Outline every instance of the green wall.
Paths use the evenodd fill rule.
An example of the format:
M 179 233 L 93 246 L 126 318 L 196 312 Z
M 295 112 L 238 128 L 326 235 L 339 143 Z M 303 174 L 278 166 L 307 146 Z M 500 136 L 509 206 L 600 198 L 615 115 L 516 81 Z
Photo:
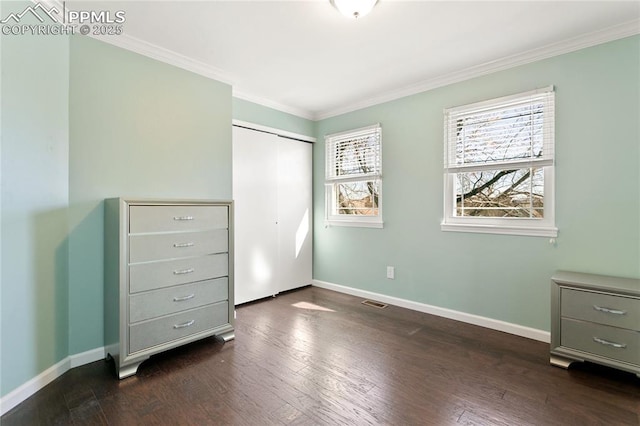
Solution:
M 67 217 L 69 161 L 68 108 L 69 73 L 69 41 L 67 37 L 25 36 L 1 36 L 1 149 L 1 195 L 2 204 L 1 223 L 1 309 L 0 395 L 4 395 L 68 356 L 68 221 Z M 19 4 L 19 11 L 30 3 Z M 10 9 L 3 5 L 3 13 Z
M 314 153 L 314 279 L 374 292 L 549 331 L 549 279 L 555 269 L 563 269 L 640 278 L 640 88 L 640 37 L 636 36 L 462 82 L 320 121 Z M 547 238 L 444 232 L 439 229 L 443 211 L 443 109 L 529 90 L 553 84 L 556 89 L 556 219 L 559 235 L 554 245 Z M 324 227 L 324 135 L 369 125 L 380 121 L 383 131 L 383 205 L 384 229 Z M 396 266 L 396 280 L 386 280 L 386 265 Z
M 303 135 L 310 136 L 315 135 L 315 122 L 310 120 L 286 113 L 245 100 L 237 98 L 233 98 L 232 102 L 233 108 L 233 118 L 239 120 L 287 131 Z
M 69 353 L 74 354 L 103 346 L 103 199 L 110 197 L 230 199 L 231 195 L 231 90 L 230 86 L 86 37 L 73 37 L 71 41 L 69 114 L 70 118 L 69 191 L 70 215 L 69 256 Z
M 314 122 L 233 97 L 229 86 L 86 37 L 2 37 L 1 44 L 1 217 L 0 356 L 0 392 L 3 396 L 64 358 L 103 346 L 102 296 L 103 282 L 103 198 L 112 197 L 231 198 L 231 118 L 318 137 L 314 150 L 314 278 L 541 329 L 549 328 L 549 276 L 559 268 L 640 278 L 640 88 L 640 37 L 625 39 L 434 90 L 318 122 Z M 556 152 L 556 216 L 560 234 L 555 245 L 542 238 L 442 232 L 442 109 L 551 84 L 557 87 Z M 377 122 L 383 125 L 384 229 L 324 227 L 324 135 Z M 385 265 L 396 266 L 396 280 L 385 279 Z
M 1 121 L 2 231 L 1 342 L 0 391 L 3 396 L 68 356 L 103 347 L 103 198 L 113 197 L 230 199 L 231 195 L 231 127 L 232 111 L 230 86 L 86 37 L 19 37 L 2 37 L 2 115 Z

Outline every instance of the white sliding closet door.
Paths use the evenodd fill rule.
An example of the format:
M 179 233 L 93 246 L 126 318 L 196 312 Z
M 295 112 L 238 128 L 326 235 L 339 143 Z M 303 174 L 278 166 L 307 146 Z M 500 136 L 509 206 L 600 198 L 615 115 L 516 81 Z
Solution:
M 284 291 L 310 284 L 312 277 L 312 150 L 312 144 L 284 138 L 278 138 L 278 238 L 279 278 L 278 287 L 279 291 Z
M 234 220 L 234 259 L 235 303 L 239 304 L 269 296 L 311 283 L 312 259 L 311 197 L 312 189 L 312 144 L 287 139 L 271 134 L 237 127 L 233 127 L 233 194 L 235 215 Z
M 278 238 L 277 231 L 277 193 L 278 175 L 277 152 L 276 148 L 278 137 L 270 134 L 233 127 L 233 175 L 234 223 L 234 280 L 235 284 L 234 301 L 238 304 L 276 294 L 278 256 L 276 247 Z

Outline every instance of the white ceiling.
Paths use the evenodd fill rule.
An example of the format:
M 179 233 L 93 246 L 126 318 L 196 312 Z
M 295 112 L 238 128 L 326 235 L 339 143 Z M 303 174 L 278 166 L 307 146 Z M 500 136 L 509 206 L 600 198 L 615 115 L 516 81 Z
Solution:
M 125 38 L 110 37 L 112 43 L 137 45 L 139 51 L 155 51 L 155 55 L 232 84 L 235 96 L 314 119 L 322 118 L 495 70 L 633 34 L 640 33 L 640 1 L 414 1 L 380 0 L 370 15 L 354 20 L 342 16 L 326 1 L 236 1 L 169 1 L 109 2 L 103 5 L 110 10 L 123 9 L 126 13 Z M 91 10 L 99 5 L 91 1 Z

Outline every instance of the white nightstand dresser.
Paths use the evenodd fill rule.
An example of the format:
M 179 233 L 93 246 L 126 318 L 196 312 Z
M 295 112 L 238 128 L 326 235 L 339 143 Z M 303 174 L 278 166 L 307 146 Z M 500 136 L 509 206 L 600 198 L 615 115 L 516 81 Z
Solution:
M 557 271 L 552 278 L 551 289 L 551 340 L 550 361 L 552 365 L 567 368 L 573 361 L 589 361 L 632 372 L 640 378 L 640 280 L 561 271 Z
M 121 379 L 135 374 L 139 365 L 153 354 L 209 336 L 218 335 L 226 341 L 234 338 L 232 201 L 213 201 L 137 200 L 116 198 L 105 200 L 105 342 L 107 353 L 114 358 L 118 375 Z

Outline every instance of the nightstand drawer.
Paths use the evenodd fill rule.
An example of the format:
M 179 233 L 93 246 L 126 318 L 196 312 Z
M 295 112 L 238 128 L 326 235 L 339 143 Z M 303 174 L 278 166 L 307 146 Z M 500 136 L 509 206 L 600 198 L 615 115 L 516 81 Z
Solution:
M 169 342 L 194 334 L 213 329 L 228 322 L 228 302 L 224 301 L 213 305 L 210 305 L 184 312 L 136 324 L 130 327 L 130 343 L 129 347 L 130 353 L 134 353 L 138 351 Z
M 227 228 L 207 231 L 196 232 L 133 235 L 129 236 L 129 262 L 133 263 L 176 258 L 192 257 L 197 256 L 218 253 L 227 252 L 229 245 Z
M 135 293 L 148 290 L 152 290 L 171 286 L 175 285 L 227 276 L 229 263 L 228 254 L 225 253 L 177 260 L 154 262 L 137 264 L 129 266 L 129 287 L 130 293 Z
M 594 324 L 594 323 L 563 318 L 561 322 L 561 342 L 562 346 L 633 364 L 640 365 L 640 332 L 621 329 L 604 325 Z
M 136 294 L 130 297 L 129 306 L 129 322 L 133 323 L 174 313 L 225 300 L 228 298 L 228 277 L 204 281 Z
M 228 212 L 228 208 L 224 206 L 175 205 L 171 206 L 134 205 L 129 207 L 129 233 L 176 232 L 215 229 L 226 229 L 229 223 Z
M 562 316 L 594 322 L 632 330 L 640 331 L 640 299 L 622 296 L 617 296 L 593 292 L 562 288 L 561 291 L 561 308 Z

